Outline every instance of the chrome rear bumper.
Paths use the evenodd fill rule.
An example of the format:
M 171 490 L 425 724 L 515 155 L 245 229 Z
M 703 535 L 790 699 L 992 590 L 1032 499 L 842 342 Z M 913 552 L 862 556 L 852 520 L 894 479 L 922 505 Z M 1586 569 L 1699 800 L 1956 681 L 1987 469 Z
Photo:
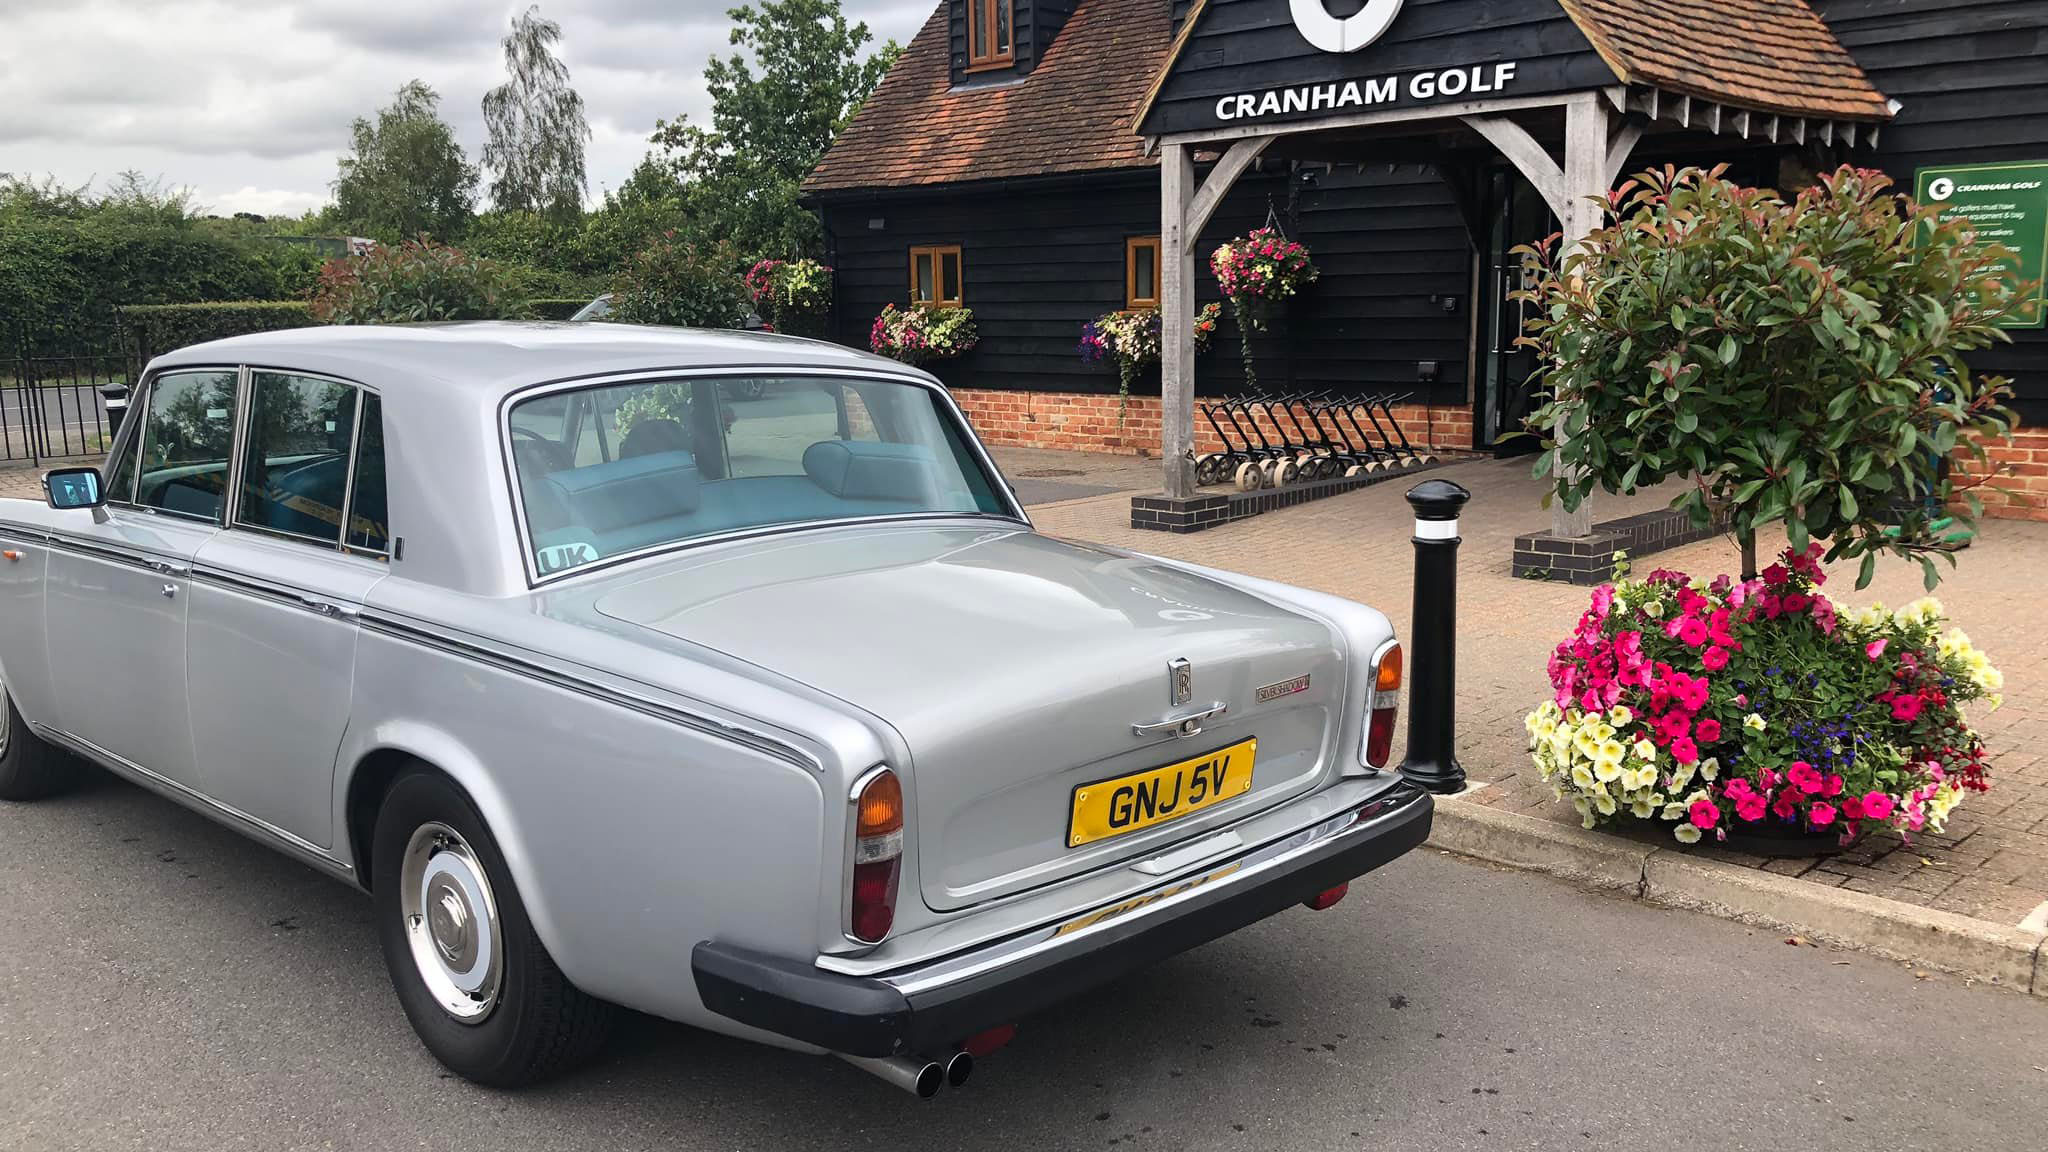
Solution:
M 1403 782 L 1363 804 L 1282 839 L 1206 863 L 1200 870 L 1069 919 L 909 969 L 868 977 L 825 971 L 814 962 L 777 957 L 714 942 L 697 944 L 691 968 L 705 1007 L 733 1020 L 827 1049 L 862 1056 L 948 1050 L 961 1040 L 1246 926 L 1383 865 L 1424 842 L 1430 829 L 1434 804 L 1428 794 Z

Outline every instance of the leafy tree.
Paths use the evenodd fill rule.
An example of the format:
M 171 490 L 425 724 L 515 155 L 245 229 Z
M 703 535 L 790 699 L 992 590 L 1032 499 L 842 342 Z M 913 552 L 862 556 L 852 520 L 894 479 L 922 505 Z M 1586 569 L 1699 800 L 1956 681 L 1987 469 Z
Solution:
M 697 233 L 727 237 L 746 253 L 792 257 L 819 254 L 821 236 L 816 219 L 798 203 L 800 183 L 885 74 L 901 50 L 892 40 L 864 58 L 861 50 L 872 38 L 865 23 L 848 23 L 837 0 L 766 0 L 729 10 L 731 44 L 745 51 L 709 61 L 703 77 L 713 100 L 709 128 L 689 123 L 687 117 L 660 122 L 652 139 L 656 163 L 667 167 L 683 190 Z M 652 177 L 636 173 L 635 182 L 650 183 Z
M 1538 474 L 1555 471 L 1555 494 L 1573 508 L 1597 485 L 1622 494 L 1681 475 L 1693 482 L 1679 501 L 1699 524 L 1725 511 L 1742 546 L 1744 577 L 1755 575 L 1757 531 L 1783 521 L 1795 552 L 1817 539 L 1829 541 L 1828 559 L 1862 557 L 1859 588 L 1869 582 L 1882 552 L 1918 558 L 1930 589 L 1938 580 L 1931 541 L 1954 521 L 1968 534 L 1979 504 L 1943 465 L 1952 456 L 1981 462 L 1984 440 L 2005 435 L 2013 425 L 2005 379 L 1972 377 L 1965 355 L 2008 337 L 1994 326 L 2020 299 L 1999 266 L 2002 248 L 1978 246 L 1968 228 L 1887 191 L 1890 181 L 1879 172 L 1844 167 L 1787 203 L 1769 190 L 1742 188 L 1713 172 L 1690 169 L 1647 173 L 1615 195 L 1606 226 L 1557 263 L 1548 249 L 1529 251 L 1546 275 L 1523 297 L 1537 306 L 1526 343 L 1539 352 L 1550 401 L 1529 418 L 1532 429 L 1564 428 L 1567 437 L 1538 463 Z
M 562 31 L 557 23 L 540 16 L 538 6 L 531 6 L 513 19 L 511 31 L 502 41 L 509 80 L 484 95 L 483 110 L 489 135 L 483 155 L 484 165 L 492 171 L 491 198 L 498 210 L 542 213 L 557 219 L 573 218 L 580 212 L 586 185 L 584 146 L 591 134 L 585 119 L 582 99 L 569 85 L 569 70 L 553 53 Z
M 391 242 L 423 234 L 444 239 L 460 235 L 472 214 L 478 170 L 470 165 L 450 126 L 438 116 L 439 95 L 417 78 L 398 88 L 392 104 L 378 111 L 375 121 L 359 118 L 352 125 L 352 151 L 339 160 L 333 217 L 337 225 Z

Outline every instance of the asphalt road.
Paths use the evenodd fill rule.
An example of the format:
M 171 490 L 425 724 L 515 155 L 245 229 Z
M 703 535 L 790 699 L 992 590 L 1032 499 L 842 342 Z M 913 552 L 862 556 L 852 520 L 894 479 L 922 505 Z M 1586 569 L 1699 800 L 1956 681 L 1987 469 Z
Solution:
M 774 1051 L 639 1019 L 598 1067 L 520 1096 L 483 1091 L 447 1077 L 417 1046 L 386 984 L 364 897 L 152 796 L 114 782 L 35 807 L 0 805 L 0 1149 L 770 1149 L 1600 1149 L 2039 1149 L 2048 1126 L 2048 1003 L 1941 977 L 1921 979 L 1894 963 L 1802 946 L 1725 922 L 1631 904 L 1421 851 L 1366 880 L 1330 912 L 1296 910 L 1026 1022 L 1015 1044 L 982 1063 L 971 1085 L 923 1104 L 834 1061 Z

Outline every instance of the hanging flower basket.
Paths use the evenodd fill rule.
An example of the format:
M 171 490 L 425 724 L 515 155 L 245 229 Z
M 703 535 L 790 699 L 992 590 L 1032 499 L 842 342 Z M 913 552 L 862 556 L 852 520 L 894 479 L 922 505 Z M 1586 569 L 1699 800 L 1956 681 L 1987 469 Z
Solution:
M 1210 266 L 1240 328 L 1242 356 L 1248 385 L 1256 383 L 1249 338 L 1254 331 L 1263 331 L 1272 315 L 1319 277 L 1305 246 L 1290 240 L 1273 224 L 1219 246 L 1211 256 Z
M 1078 350 L 1085 364 L 1098 364 L 1107 361 L 1115 364 L 1119 373 L 1119 424 L 1121 428 L 1132 384 L 1138 372 L 1159 362 L 1163 354 L 1161 313 L 1154 308 L 1107 313 L 1083 325 Z M 1210 303 L 1197 313 L 1193 326 L 1194 349 L 1198 355 L 1208 350 L 1220 320 L 1221 305 Z
M 886 306 L 871 328 L 870 344 L 873 352 L 913 365 L 960 356 L 971 350 L 978 341 L 972 311 L 966 308 L 934 308 L 919 306 L 900 309 L 891 304 Z
M 745 283 L 757 312 L 773 330 L 794 335 L 823 336 L 832 301 L 832 268 L 814 259 L 802 258 L 794 260 L 765 259 L 758 262 L 745 275 Z
M 1941 604 L 1929 597 L 1894 612 L 1877 605 L 1849 613 L 1823 594 L 1818 543 L 1740 584 L 1723 575 L 1710 583 L 1665 570 L 1599 587 L 1571 637 L 1558 646 L 1548 665 L 1554 695 L 1526 718 L 1534 764 L 1560 800 L 1571 802 L 1587 828 L 1624 818 L 1665 823 L 1681 844 L 1709 842 L 1767 855 L 1811 854 L 1844 846 L 1874 828 L 1937 832 L 1965 794 L 1989 788 L 1985 745 L 1962 713 L 1962 704 L 1982 699 L 1997 708 L 2004 678 L 1960 629 L 1947 627 Z

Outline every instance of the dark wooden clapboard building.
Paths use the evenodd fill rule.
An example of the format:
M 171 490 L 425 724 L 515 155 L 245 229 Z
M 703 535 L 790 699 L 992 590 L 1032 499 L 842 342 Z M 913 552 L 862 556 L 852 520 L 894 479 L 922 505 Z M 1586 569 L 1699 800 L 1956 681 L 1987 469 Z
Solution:
M 1514 348 L 1519 245 L 1572 226 L 1569 190 L 1662 163 L 1728 163 L 1744 181 L 1791 190 L 1843 162 L 1884 169 L 1909 192 L 1928 170 L 1999 164 L 2048 178 L 2048 4 L 2038 0 L 945 0 L 807 181 L 837 272 L 837 337 L 858 345 L 885 304 L 971 307 L 981 344 L 966 356 L 934 366 L 992 442 L 1158 453 L 1192 417 L 1184 393 L 1223 394 L 1243 386 L 1233 327 L 1181 377 L 1172 364 L 1143 382 L 1120 420 L 1115 372 L 1083 363 L 1076 347 L 1083 323 L 1109 310 L 1163 306 L 1177 281 L 1174 237 L 1185 227 L 1194 304 L 1217 298 L 1206 255 L 1226 238 L 1272 221 L 1311 249 L 1322 279 L 1255 343 L 1260 380 L 1273 387 L 1413 393 L 1402 423 L 1439 447 L 1484 449 L 1515 435 L 1528 408 L 1529 363 Z M 2015 379 L 2028 423 L 2048 424 L 2048 333 L 2034 326 L 1979 362 Z M 2021 185 L 2019 238 L 2036 237 L 2048 198 Z M 1181 200 L 1165 199 L 1163 159 L 1192 173 Z M 1192 202 L 1200 220 L 1161 207 Z

